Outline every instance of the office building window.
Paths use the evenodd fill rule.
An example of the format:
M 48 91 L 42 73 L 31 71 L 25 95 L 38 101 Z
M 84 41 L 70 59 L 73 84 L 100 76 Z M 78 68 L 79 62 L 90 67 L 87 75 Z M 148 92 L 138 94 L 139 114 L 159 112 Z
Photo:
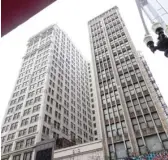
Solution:
M 39 117 L 39 115 L 34 115 L 36 116 L 32 116 L 31 119 L 31 123 L 37 122 Z
M 22 141 L 16 142 L 15 150 L 17 150 L 22 149 L 24 144 L 24 140 L 20 140 Z
M 13 120 L 14 120 L 18 119 L 20 116 L 20 112 L 15 114 L 14 113 Z
M 14 139 L 15 135 L 15 133 L 11 133 L 13 134 L 9 134 L 7 140 L 11 140 Z
M 28 124 L 29 122 L 29 118 L 25 118 L 27 119 L 23 119 L 21 123 L 21 126 L 24 126 Z
M 25 116 L 29 114 L 31 109 L 31 108 L 24 110 L 23 116 Z
M 8 144 L 10 145 L 6 145 L 4 148 L 4 152 L 2 153 L 7 153 L 11 151 L 12 147 L 12 144 Z
M 32 156 L 32 152 L 26 152 L 25 154 L 24 152 L 23 160 L 31 160 Z
M 18 136 L 18 137 L 22 136 L 26 134 L 27 129 L 23 129 L 25 130 L 20 130 Z
M 30 127 L 28 132 L 29 134 L 34 132 L 37 131 L 37 125 Z
M 2 144 L 5 140 L 6 136 L 2 136 L 4 137 L 1 137 L 1 142 Z
M 18 105 L 17 104 L 15 111 L 17 111 L 21 109 L 23 105 L 23 103 L 22 103 Z
M 33 107 L 33 113 L 39 111 L 40 107 L 40 104 Z
M 13 130 L 17 128 L 18 124 L 18 122 L 11 124 L 10 130 Z
M 21 154 L 17 155 L 15 155 L 13 156 L 13 160 L 21 160 Z
M 34 145 L 35 141 L 35 137 L 33 137 L 26 140 L 26 147 L 28 147 Z

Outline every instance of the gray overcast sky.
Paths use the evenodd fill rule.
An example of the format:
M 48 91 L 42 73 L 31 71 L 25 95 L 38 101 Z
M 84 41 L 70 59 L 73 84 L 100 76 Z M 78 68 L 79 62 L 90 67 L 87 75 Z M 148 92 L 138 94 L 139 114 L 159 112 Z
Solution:
M 87 22 L 91 19 L 116 5 L 119 7 L 122 16 L 125 22 L 132 39 L 137 49 L 142 51 L 154 76 L 164 98 L 168 105 L 168 76 L 167 72 L 168 64 L 168 59 L 164 58 L 163 53 L 153 55 L 143 43 L 144 32 L 134 0 L 58 0 L 53 4 L 42 11 L 4 37 L 0 41 L 0 71 L 1 75 L 0 82 L 0 100 L 1 98 L 0 106 L 1 104 L 0 113 L 0 123 L 3 117 L 9 100 L 12 92 L 21 66 L 22 58 L 25 54 L 27 41 L 30 37 L 46 27 L 51 24 L 57 23 L 60 28 L 66 32 L 74 43 L 84 56 L 89 60 L 91 56 L 90 49 Z M 149 28 L 152 27 L 148 21 Z

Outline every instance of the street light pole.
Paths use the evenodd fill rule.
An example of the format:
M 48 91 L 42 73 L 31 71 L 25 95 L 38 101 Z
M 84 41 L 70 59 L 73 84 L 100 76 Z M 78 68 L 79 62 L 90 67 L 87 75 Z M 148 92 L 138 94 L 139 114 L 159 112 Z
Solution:
M 149 31 L 145 22 L 141 8 L 141 5 L 139 0 L 135 0 L 138 10 L 140 17 L 142 21 L 143 26 L 145 30 L 145 34 L 148 35 L 150 35 Z
M 145 31 L 145 34 L 144 41 L 148 48 L 150 48 L 150 49 L 153 53 L 157 50 L 164 52 L 165 57 L 168 58 L 168 37 L 165 35 L 164 30 L 160 23 L 153 23 L 152 28 L 154 32 L 158 35 L 158 39 L 156 47 L 154 43 L 154 42 L 152 38 L 152 37 L 149 32 L 143 16 L 140 0 L 135 0 L 136 2 L 137 7 L 139 12 L 140 17 L 142 21 L 143 26 Z M 166 32 L 168 32 L 168 26 L 166 29 Z
M 165 57 L 168 58 L 168 37 L 166 36 L 162 27 L 159 23 L 154 23 L 156 24 L 153 24 L 152 28 L 154 32 L 158 35 L 158 36 L 157 40 L 158 38 L 157 44 L 155 47 L 154 42 L 152 39 L 150 39 L 147 37 L 144 38 L 144 41 L 146 44 L 150 49 L 153 53 L 157 50 L 164 52 Z

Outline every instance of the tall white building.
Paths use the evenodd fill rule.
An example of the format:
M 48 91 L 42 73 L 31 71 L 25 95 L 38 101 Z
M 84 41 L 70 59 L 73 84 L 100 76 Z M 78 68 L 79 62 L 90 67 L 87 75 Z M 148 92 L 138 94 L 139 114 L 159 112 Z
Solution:
M 94 140 L 98 140 L 102 139 L 101 129 L 100 120 L 100 116 L 99 111 L 96 91 L 95 78 L 93 70 L 93 65 L 90 63 L 88 63 L 89 78 L 90 92 L 90 101 L 92 113 L 92 117 L 93 133 L 93 138 Z
M 26 55 L 23 57 L 23 61 L 17 81 L 8 105 L 2 126 L 1 137 L 1 142 L 2 160 L 29 160 L 33 157 L 32 148 L 36 142 L 42 141 L 53 137 L 55 138 L 59 138 L 63 137 L 69 140 L 74 140 L 80 143 L 88 142 L 93 140 L 92 131 L 92 121 L 90 101 L 89 82 L 88 64 L 68 37 L 57 25 L 51 25 L 28 40 Z
M 164 106 L 165 105 L 157 86 L 154 80 L 151 76 L 150 70 L 142 60 L 142 58 L 137 52 L 134 46 L 117 7 L 114 7 L 96 17 L 88 22 L 93 65 L 95 77 L 97 98 L 98 100 L 98 105 L 102 129 L 103 143 L 105 155 L 111 159 L 117 159 L 127 157 L 133 155 L 137 155 L 160 150 L 168 149 L 168 124 L 166 121 L 166 116 Z

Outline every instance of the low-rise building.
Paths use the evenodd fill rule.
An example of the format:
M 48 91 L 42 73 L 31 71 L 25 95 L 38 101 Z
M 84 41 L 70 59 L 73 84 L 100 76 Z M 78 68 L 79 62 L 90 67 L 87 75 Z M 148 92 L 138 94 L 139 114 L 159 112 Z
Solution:
M 104 160 L 103 144 L 101 140 L 97 140 L 92 142 L 81 144 L 70 147 L 57 150 L 54 151 L 54 156 L 53 160 Z

